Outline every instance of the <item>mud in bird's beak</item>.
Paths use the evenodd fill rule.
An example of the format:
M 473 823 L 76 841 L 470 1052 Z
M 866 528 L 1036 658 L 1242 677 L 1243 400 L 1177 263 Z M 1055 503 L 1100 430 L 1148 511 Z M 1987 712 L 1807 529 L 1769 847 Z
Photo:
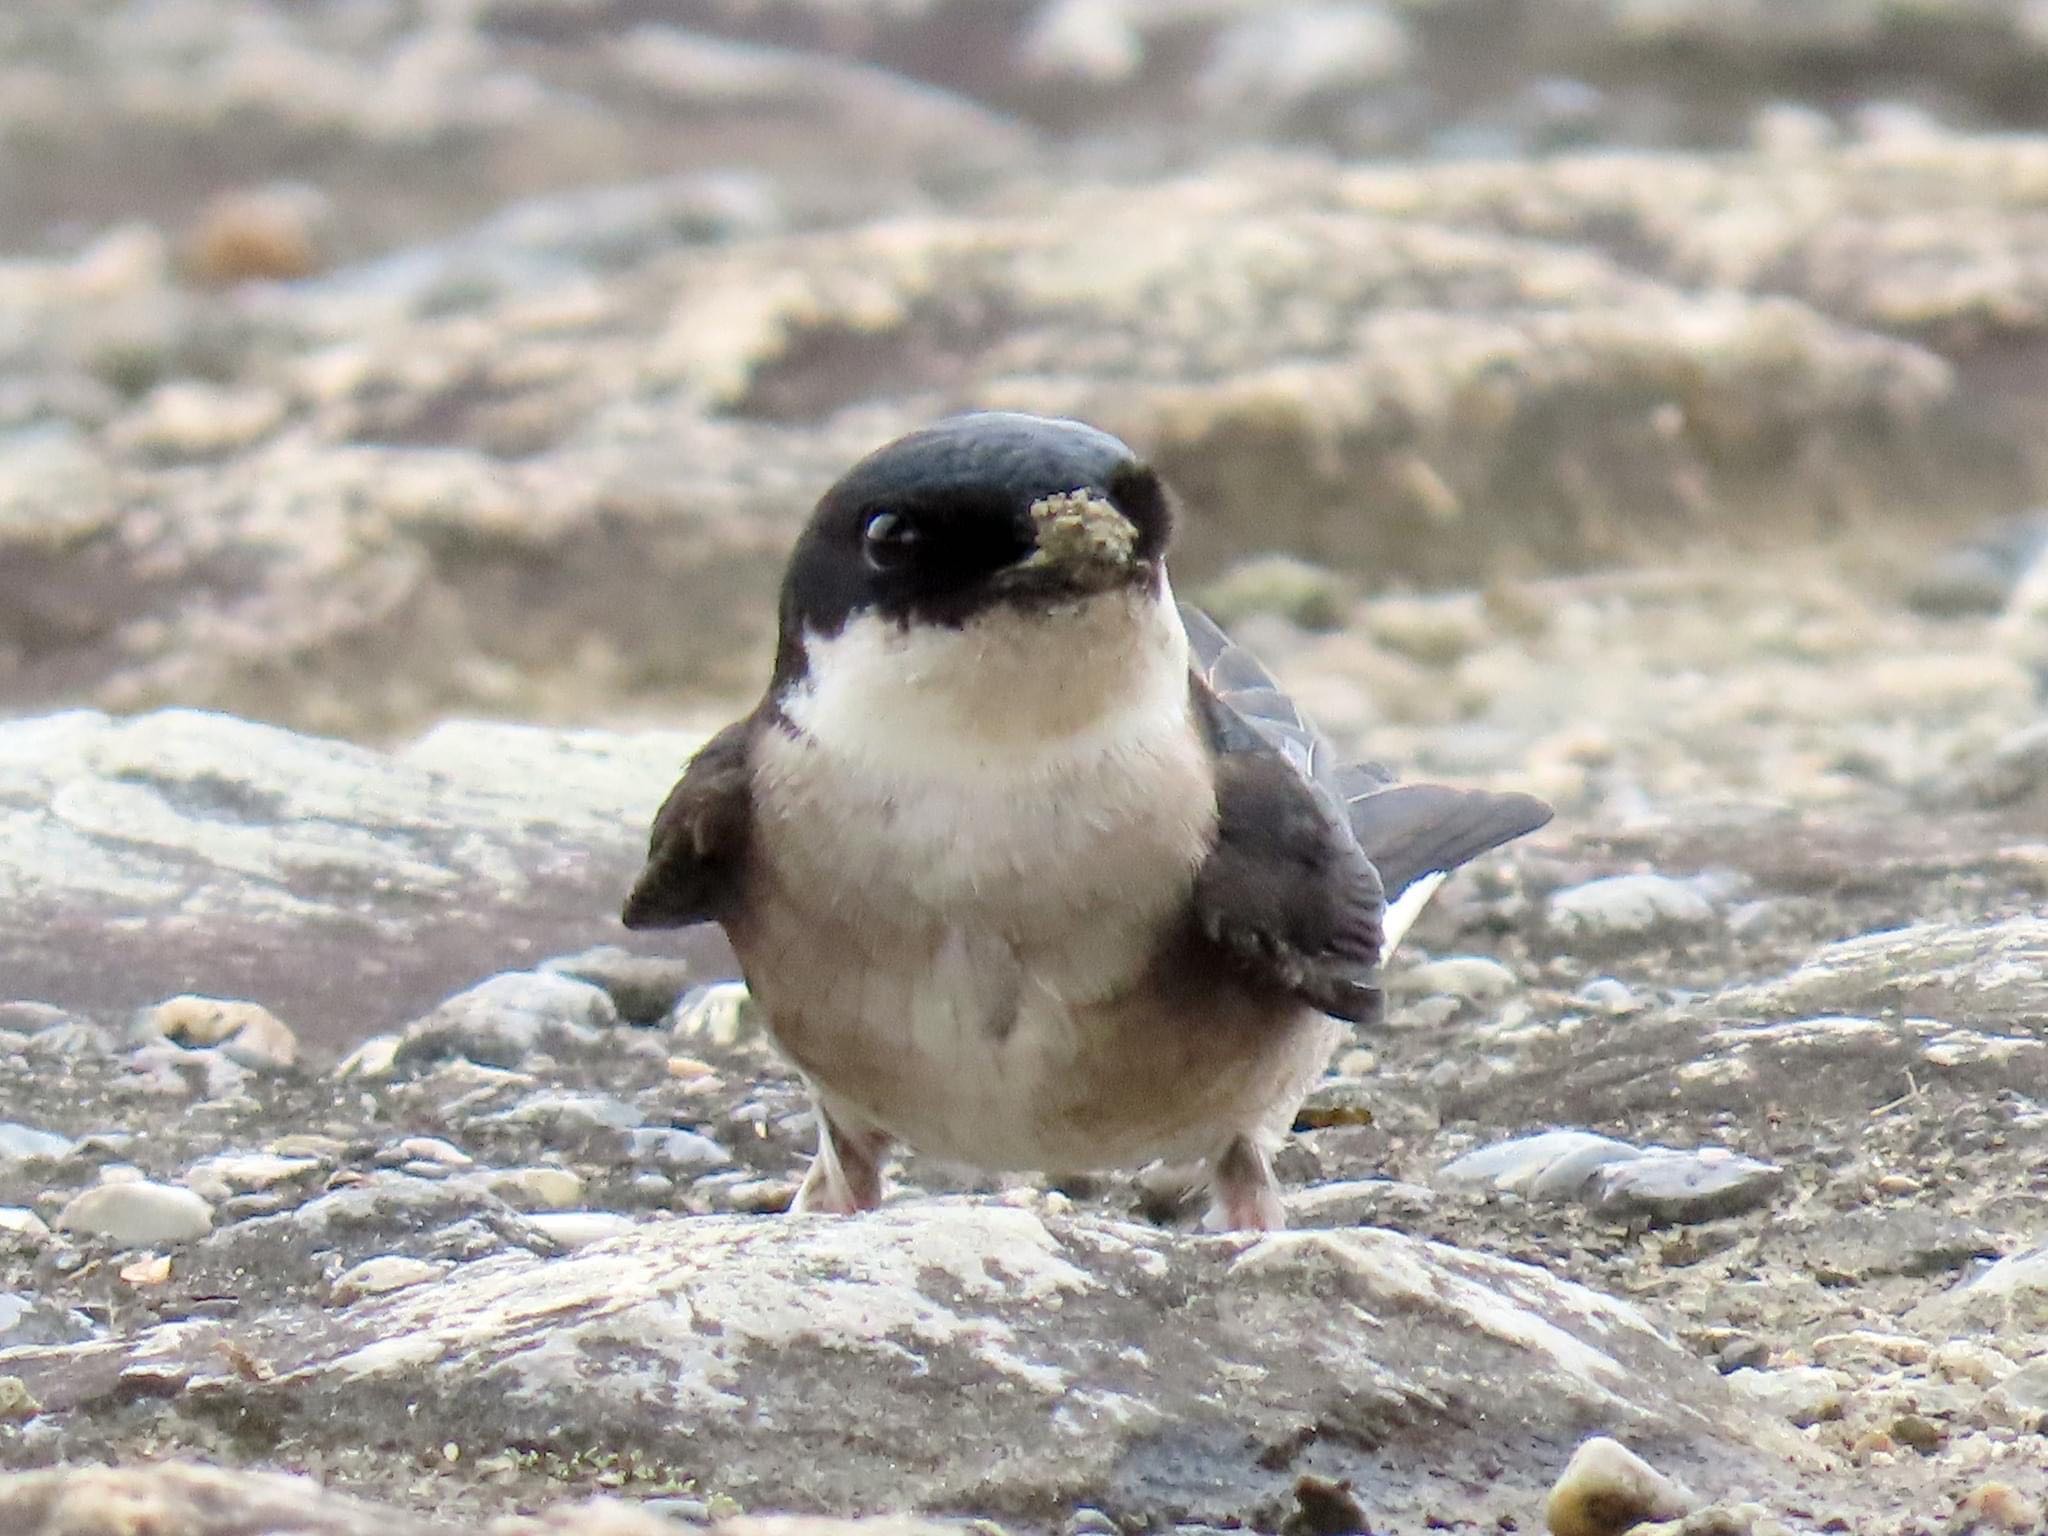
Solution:
M 1023 585 L 1043 583 L 1085 591 L 1101 590 L 1126 582 L 1133 572 L 1138 541 L 1137 526 L 1107 499 L 1093 491 L 1077 490 L 1039 499 L 1028 508 L 1036 548 L 1009 569 Z

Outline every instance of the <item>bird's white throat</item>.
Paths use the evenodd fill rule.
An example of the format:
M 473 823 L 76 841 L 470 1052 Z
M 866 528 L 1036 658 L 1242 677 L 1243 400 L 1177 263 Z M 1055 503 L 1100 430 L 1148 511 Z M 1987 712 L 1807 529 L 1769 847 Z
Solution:
M 1078 761 L 1190 735 L 1189 644 L 1163 572 L 1156 587 L 1100 593 L 1047 612 L 997 606 L 958 627 L 898 624 L 871 614 L 856 615 L 835 635 L 806 637 L 807 675 L 780 704 L 792 727 L 827 752 L 872 772 L 915 779 L 937 774 L 1028 779 Z

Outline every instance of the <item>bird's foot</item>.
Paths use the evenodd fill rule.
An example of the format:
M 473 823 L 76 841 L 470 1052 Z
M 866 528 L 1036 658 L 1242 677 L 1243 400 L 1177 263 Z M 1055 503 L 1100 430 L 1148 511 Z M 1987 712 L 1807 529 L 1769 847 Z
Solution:
M 848 1215 L 877 1208 L 882 1198 L 881 1160 L 889 1145 L 889 1138 L 877 1132 L 851 1132 L 837 1125 L 820 1106 L 816 1111 L 820 1129 L 820 1146 L 790 1207 L 792 1214 L 814 1213 Z
M 1212 1200 L 1203 1225 L 1210 1231 L 1279 1231 L 1286 1225 L 1279 1189 L 1266 1154 L 1249 1136 L 1235 1136 L 1211 1165 Z

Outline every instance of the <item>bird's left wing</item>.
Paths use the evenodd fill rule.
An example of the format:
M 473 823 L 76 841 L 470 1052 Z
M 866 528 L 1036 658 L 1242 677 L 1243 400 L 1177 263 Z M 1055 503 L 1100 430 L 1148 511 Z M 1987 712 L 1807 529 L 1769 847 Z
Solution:
M 648 859 L 624 906 L 622 921 L 630 929 L 681 927 L 726 918 L 737 899 L 741 868 L 752 823 L 751 778 L 748 755 L 752 720 L 746 718 L 723 729 L 699 750 L 665 800 L 653 824 Z
M 1213 947 L 1240 976 L 1351 1022 L 1374 1022 L 1381 1014 L 1379 967 L 1384 900 L 1381 880 L 1346 824 L 1340 804 L 1196 676 L 1192 684 L 1196 708 L 1216 756 L 1217 840 L 1197 873 L 1192 900 L 1198 939 Z

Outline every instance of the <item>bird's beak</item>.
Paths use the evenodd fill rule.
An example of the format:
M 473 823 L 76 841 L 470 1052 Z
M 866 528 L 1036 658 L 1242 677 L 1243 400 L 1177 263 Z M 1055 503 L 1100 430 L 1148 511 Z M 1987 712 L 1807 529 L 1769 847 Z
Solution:
M 1137 526 L 1107 499 L 1092 491 L 1079 490 L 1042 498 L 1029 508 L 1036 548 L 1010 569 L 1025 580 L 1049 576 L 1059 583 L 1091 591 L 1111 587 L 1129 578 L 1138 542 Z

